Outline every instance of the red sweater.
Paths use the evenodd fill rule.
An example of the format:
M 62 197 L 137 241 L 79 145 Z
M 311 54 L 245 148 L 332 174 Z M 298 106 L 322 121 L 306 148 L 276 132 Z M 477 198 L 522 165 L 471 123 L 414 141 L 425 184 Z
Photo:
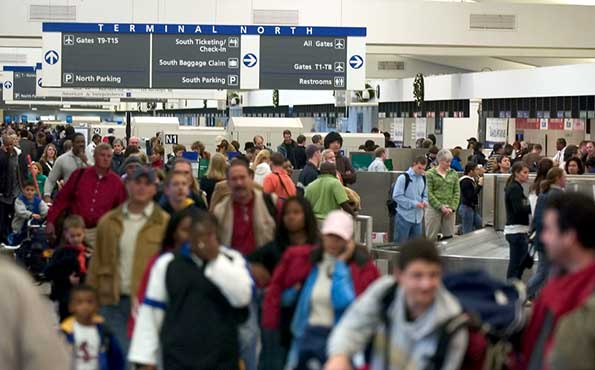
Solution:
M 284 253 L 278 265 L 275 269 L 270 283 L 267 289 L 263 305 L 262 314 L 262 327 L 269 329 L 277 329 L 280 324 L 281 298 L 283 291 L 305 281 L 314 265 L 311 259 L 312 246 L 295 246 L 287 249 Z M 356 250 L 356 252 L 348 264 L 350 269 L 356 295 L 358 296 L 375 280 L 380 276 L 379 272 L 371 260 L 358 255 Z
M 117 207 L 125 201 L 127 197 L 126 190 L 119 176 L 109 169 L 104 177 L 99 178 L 95 167 L 89 167 L 76 170 L 69 178 L 65 185 L 58 193 L 53 205 L 49 210 L 47 219 L 48 223 L 54 224 L 59 216 L 64 210 L 69 209 L 71 214 L 80 215 L 84 220 L 87 228 L 95 228 L 100 218 L 109 211 Z

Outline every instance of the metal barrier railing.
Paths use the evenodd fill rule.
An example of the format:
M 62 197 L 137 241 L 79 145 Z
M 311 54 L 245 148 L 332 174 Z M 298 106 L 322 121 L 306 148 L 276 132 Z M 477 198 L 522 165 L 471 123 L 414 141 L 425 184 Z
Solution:
M 370 252 L 373 246 L 373 219 L 371 216 L 363 215 L 358 215 L 355 220 L 354 229 L 354 239 L 357 243 L 365 245 Z

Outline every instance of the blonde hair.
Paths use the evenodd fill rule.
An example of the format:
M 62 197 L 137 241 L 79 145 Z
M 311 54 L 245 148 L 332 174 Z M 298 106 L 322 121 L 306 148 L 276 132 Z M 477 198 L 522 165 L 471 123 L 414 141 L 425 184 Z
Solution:
M 549 191 L 551 187 L 559 181 L 559 179 L 563 178 L 566 174 L 564 170 L 558 167 L 552 167 L 548 172 L 545 179 L 540 183 L 541 191 L 541 193 L 545 193 Z
M 51 143 L 50 143 L 45 146 L 43 154 L 40 158 L 40 160 L 42 160 L 46 162 L 48 161 L 47 154 L 48 148 L 51 147 L 54 149 L 54 158 L 52 159 L 56 160 L 58 156 L 58 154 L 57 149 L 55 145 Z
M 323 150 L 321 154 L 322 162 L 325 162 L 326 160 L 327 155 L 331 153 L 333 153 L 334 156 L 334 151 L 333 151 L 330 149 L 326 149 L 324 150 Z
M 85 229 L 85 225 L 84 220 L 80 215 L 69 215 L 64 219 L 63 228 L 63 232 L 65 233 L 70 229 Z
M 38 173 L 43 174 L 43 169 L 40 163 L 38 162 L 32 162 L 31 165 L 37 167 L 38 171 Z
M 258 165 L 262 163 L 266 160 L 270 160 L 271 158 L 271 153 L 269 150 L 263 149 L 257 155 L 253 163 L 252 169 L 255 170 Z
M 225 156 L 219 153 L 215 153 L 211 158 L 209 164 L 206 174 L 205 174 L 208 179 L 216 180 L 218 181 L 226 179 L 226 172 L 227 164 Z

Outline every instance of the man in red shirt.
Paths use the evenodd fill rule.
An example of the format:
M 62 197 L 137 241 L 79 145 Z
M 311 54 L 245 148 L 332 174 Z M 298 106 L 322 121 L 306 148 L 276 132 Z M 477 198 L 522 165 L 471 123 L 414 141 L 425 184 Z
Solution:
M 573 340 L 570 338 L 555 338 L 554 335 L 560 322 L 568 315 L 584 305 L 595 289 L 595 230 L 592 225 L 595 218 L 595 204 L 590 197 L 577 193 L 553 195 L 548 201 L 544 215 L 544 230 L 541 237 L 552 264 L 562 273 L 549 280 L 534 303 L 531 319 L 524 333 L 517 369 L 540 370 L 554 369 L 548 366 L 546 360 L 551 351 L 556 349 L 557 341 Z
M 217 218 L 219 225 L 219 238 L 222 244 L 237 250 L 245 256 L 268 243 L 274 240 L 276 225 L 277 196 L 273 194 L 268 194 L 254 188 L 253 180 L 250 174 L 248 162 L 240 158 L 235 158 L 227 169 L 227 183 L 231 193 L 223 198 L 214 208 L 212 213 Z M 250 306 L 250 317 L 240 329 L 240 337 L 241 357 L 247 370 L 257 369 L 257 355 L 256 344 L 260 336 L 257 319 L 258 309 L 254 300 Z M 255 270 L 251 269 L 254 276 Z
M 247 163 L 240 159 L 233 159 L 227 171 L 227 182 L 231 192 L 221 200 L 212 211 L 220 225 L 220 237 L 223 244 L 231 247 L 246 255 L 273 240 L 276 226 L 275 213 L 277 198 L 275 194 L 265 194 L 261 191 L 254 188 L 253 182 Z
M 62 189 L 58 193 L 54 203 L 48 213 L 46 230 L 50 239 L 62 237 L 55 234 L 55 224 L 60 214 L 67 210 L 71 214 L 78 214 L 85 220 L 86 231 L 85 244 L 92 249 L 95 244 L 95 230 L 100 218 L 109 211 L 123 203 L 127 197 L 126 190 L 119 176 L 111 170 L 112 149 L 109 144 L 101 143 L 95 148 L 94 157 L 94 166 L 76 170 Z
M 288 198 L 296 195 L 297 191 L 294 183 L 287 173 L 283 166 L 285 161 L 283 154 L 279 153 L 274 153 L 271 155 L 272 173 L 265 176 L 263 183 L 263 190 L 267 193 L 273 193 L 282 199 L 288 199 Z

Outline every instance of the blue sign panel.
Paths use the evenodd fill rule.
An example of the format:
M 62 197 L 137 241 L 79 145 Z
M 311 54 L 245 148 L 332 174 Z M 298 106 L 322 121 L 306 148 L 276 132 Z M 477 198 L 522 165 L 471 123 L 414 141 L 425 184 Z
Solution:
M 362 37 L 366 37 L 366 28 L 362 27 L 325 27 L 291 26 L 247 25 L 217 25 L 183 24 L 139 24 L 117 23 L 43 23 L 43 32 L 71 32 L 94 33 L 146 33 L 165 34 L 228 35 L 255 35 L 278 36 L 322 36 L 331 37 L 335 36 L 340 37 L 357 36 Z

